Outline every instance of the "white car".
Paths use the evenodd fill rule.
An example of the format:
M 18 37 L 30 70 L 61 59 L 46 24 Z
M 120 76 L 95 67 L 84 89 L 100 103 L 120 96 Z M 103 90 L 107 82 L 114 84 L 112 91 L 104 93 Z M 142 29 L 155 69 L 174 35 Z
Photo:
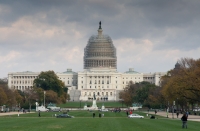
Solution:
M 108 112 L 110 110 L 106 109 L 100 109 L 101 112 Z
M 193 111 L 200 111 L 200 108 L 196 109 L 193 109 Z
M 130 118 L 144 118 L 144 116 L 141 116 L 137 114 L 131 114 L 127 117 Z

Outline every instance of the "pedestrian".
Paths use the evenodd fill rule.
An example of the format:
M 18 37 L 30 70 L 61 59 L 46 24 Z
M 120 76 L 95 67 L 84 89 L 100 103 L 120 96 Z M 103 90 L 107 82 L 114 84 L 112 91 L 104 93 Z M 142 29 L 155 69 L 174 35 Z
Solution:
M 157 112 L 155 109 L 155 116 Z
M 187 118 L 189 114 L 189 113 L 187 110 L 186 115 Z
M 176 114 L 177 116 L 178 119 L 179 114 L 178 110 Z
M 181 119 L 182 121 L 182 128 L 187 128 L 187 116 L 185 112 Z
M 38 115 L 40 118 L 40 111 L 39 109 Z
M 99 118 L 101 118 L 101 113 L 99 113 Z
M 93 119 L 95 117 L 95 113 L 93 111 Z
M 129 114 L 127 110 L 126 112 L 127 116 L 127 118 Z

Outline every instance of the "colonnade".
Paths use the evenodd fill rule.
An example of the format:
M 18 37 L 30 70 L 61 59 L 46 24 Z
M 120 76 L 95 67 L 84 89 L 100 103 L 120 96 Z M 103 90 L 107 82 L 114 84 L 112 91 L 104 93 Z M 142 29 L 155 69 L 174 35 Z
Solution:
M 99 66 L 106 67 L 112 67 L 116 68 L 116 60 L 86 60 L 84 64 L 85 68 L 92 67 L 101 67 Z

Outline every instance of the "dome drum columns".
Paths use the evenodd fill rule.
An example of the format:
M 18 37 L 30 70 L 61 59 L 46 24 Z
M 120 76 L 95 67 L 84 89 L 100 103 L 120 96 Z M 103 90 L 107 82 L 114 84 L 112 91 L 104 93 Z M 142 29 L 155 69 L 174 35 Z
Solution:
M 85 65 L 84 64 L 85 69 L 95 67 L 108 67 L 106 68 L 112 67 L 116 67 L 116 61 L 114 60 L 86 60 Z

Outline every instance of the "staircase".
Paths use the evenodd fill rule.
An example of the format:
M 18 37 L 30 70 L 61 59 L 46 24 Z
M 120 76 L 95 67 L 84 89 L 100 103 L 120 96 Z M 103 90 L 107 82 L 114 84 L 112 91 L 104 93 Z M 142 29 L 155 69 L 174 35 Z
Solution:
M 79 101 L 80 95 L 81 95 L 81 91 L 80 91 L 76 89 L 73 89 L 69 91 L 70 99 L 70 101 Z

